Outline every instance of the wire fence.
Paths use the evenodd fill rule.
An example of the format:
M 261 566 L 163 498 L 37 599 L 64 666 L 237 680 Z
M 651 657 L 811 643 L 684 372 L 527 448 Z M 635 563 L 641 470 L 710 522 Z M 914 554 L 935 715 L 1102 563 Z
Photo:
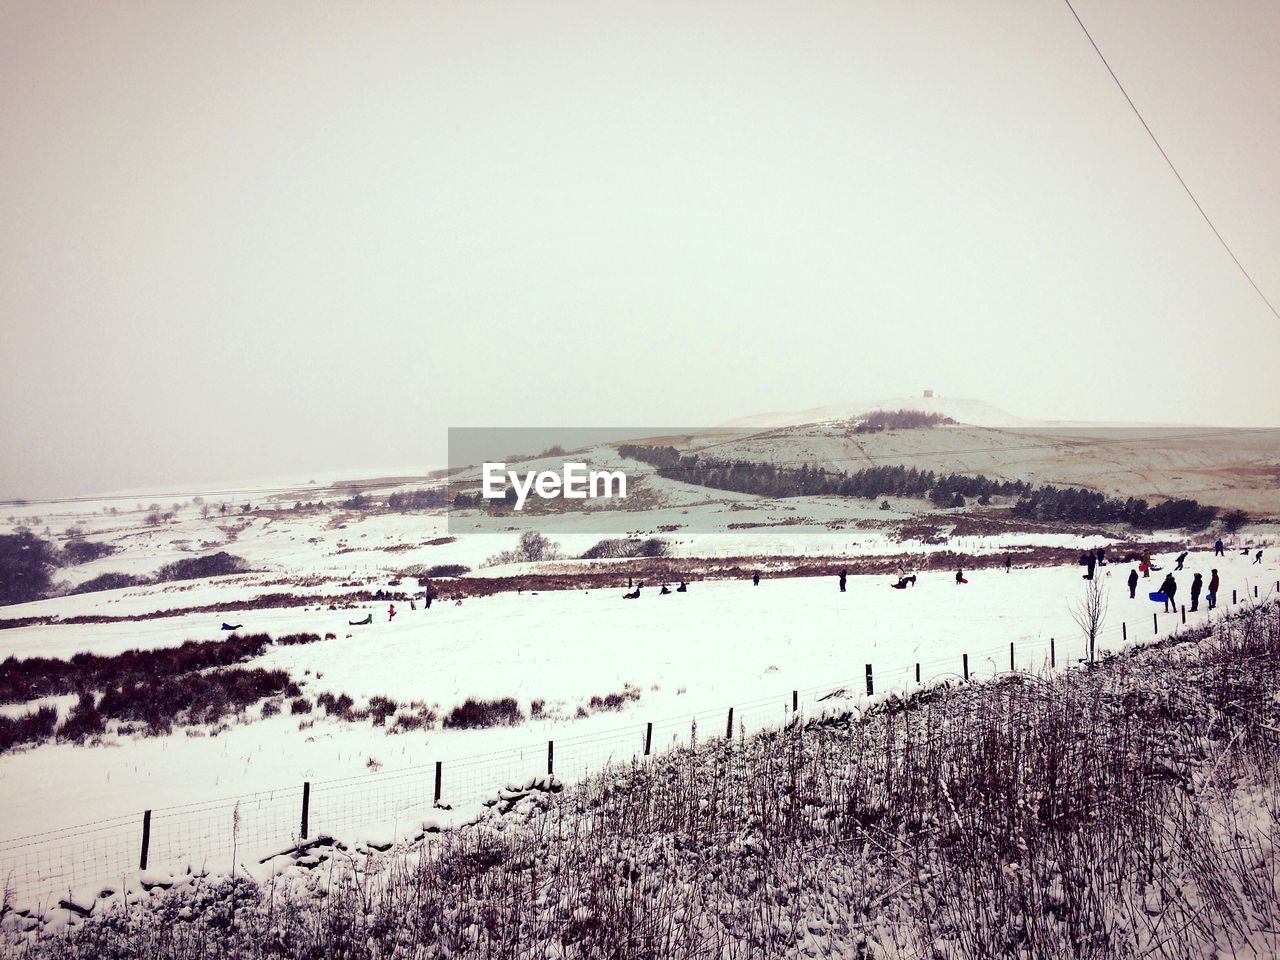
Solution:
M 384 838 L 388 844 L 413 820 L 419 823 L 441 804 L 455 808 L 495 799 L 501 789 L 551 774 L 568 785 L 617 765 L 643 762 L 645 758 L 711 740 L 746 736 L 820 713 L 826 706 L 886 693 L 902 693 L 943 680 L 983 680 L 1011 672 L 1034 673 L 1066 670 L 1088 660 L 1089 652 L 1079 627 L 1073 625 L 1059 637 L 1016 641 L 881 670 L 866 663 L 855 676 L 713 710 L 630 724 L 615 730 L 564 737 L 478 755 L 441 759 L 428 764 L 303 784 L 227 798 L 166 807 L 0 841 L 0 881 L 10 904 L 49 904 L 121 888 L 143 868 L 177 873 L 231 870 L 247 860 L 294 849 L 304 840 L 325 836 L 346 840 Z M 1279 582 L 1262 594 L 1256 585 L 1220 598 L 1216 610 L 1155 612 L 1150 621 L 1122 621 L 1098 632 L 1094 656 L 1201 627 L 1250 603 L 1280 599 Z

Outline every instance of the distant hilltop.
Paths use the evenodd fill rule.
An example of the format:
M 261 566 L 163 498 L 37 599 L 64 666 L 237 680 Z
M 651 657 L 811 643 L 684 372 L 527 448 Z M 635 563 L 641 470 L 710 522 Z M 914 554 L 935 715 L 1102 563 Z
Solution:
M 733 420 L 724 426 L 739 428 L 773 428 L 813 422 L 851 419 L 878 410 L 914 410 L 949 417 L 961 424 L 986 427 L 1013 428 L 1032 426 L 1032 422 L 1015 416 L 981 400 L 933 396 L 929 395 L 864 401 L 827 405 L 794 412 L 774 412 Z
M 1105 428 L 1188 428 L 1189 424 L 1062 420 L 1032 420 L 1019 417 L 982 400 L 934 396 L 932 391 L 925 391 L 923 396 L 901 397 L 832 404 L 791 412 L 773 412 L 736 419 L 722 425 L 729 428 L 754 429 L 770 429 L 804 424 L 856 418 L 877 410 L 914 410 L 949 417 L 960 425 L 1009 430 Z

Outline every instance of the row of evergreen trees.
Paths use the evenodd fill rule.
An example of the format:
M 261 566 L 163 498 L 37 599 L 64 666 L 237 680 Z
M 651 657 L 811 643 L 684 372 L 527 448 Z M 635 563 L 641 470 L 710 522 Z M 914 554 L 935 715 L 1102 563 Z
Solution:
M 1012 509 L 1015 515 L 1027 519 L 1092 523 L 1124 523 L 1139 529 L 1173 529 L 1202 530 L 1215 520 L 1217 509 L 1190 499 L 1173 499 L 1152 506 L 1144 499 L 1128 498 L 1124 500 L 1106 497 L 1103 493 L 1075 488 L 1060 488 L 1047 485 L 1037 488 L 1019 499 Z
M 774 497 L 833 495 L 871 499 L 887 496 L 921 498 L 928 497 L 938 504 L 963 506 L 969 497 L 985 501 L 991 497 L 1020 495 L 1032 489 L 1023 481 L 994 480 L 987 477 L 939 473 L 898 465 L 869 467 L 851 473 L 804 465 L 797 468 L 762 462 L 736 460 L 720 461 L 682 455 L 673 447 L 624 444 L 618 447 L 620 455 L 652 464 L 660 476 L 704 486 Z
M 985 506 L 993 496 L 1018 497 L 1012 512 L 1023 519 L 1085 523 L 1125 523 L 1140 529 L 1170 528 L 1203 529 L 1213 521 L 1217 510 L 1189 499 L 1172 500 L 1152 506 L 1140 499 L 1119 500 L 1094 491 L 1045 485 L 1036 488 L 1024 481 L 995 480 L 984 476 L 945 474 L 900 465 L 867 467 L 851 473 L 804 465 L 797 468 L 762 462 L 735 460 L 718 461 L 681 453 L 673 447 L 625 444 L 618 446 L 619 455 L 654 465 L 659 476 L 698 485 L 777 498 L 781 497 L 830 495 L 871 499 L 889 496 L 929 499 L 940 506 L 963 507 L 972 499 Z

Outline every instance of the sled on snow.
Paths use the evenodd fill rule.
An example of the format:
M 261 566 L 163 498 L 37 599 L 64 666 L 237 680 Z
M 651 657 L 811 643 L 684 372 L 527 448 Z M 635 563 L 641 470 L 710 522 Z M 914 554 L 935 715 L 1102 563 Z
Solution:
M 372 612 L 363 619 L 356 621 L 349 621 L 349 626 L 369 625 L 372 624 L 373 618 Z

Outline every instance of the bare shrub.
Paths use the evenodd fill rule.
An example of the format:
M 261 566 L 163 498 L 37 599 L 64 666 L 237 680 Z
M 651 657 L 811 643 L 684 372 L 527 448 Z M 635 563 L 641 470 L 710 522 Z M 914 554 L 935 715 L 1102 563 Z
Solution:
M 164 582 L 191 579 L 199 579 L 240 573 L 249 570 L 248 564 L 241 558 L 221 550 L 220 552 L 200 557 L 182 559 L 162 566 L 152 578 L 157 582 Z
M 117 552 L 118 547 L 105 543 L 76 539 L 64 544 L 62 551 L 65 562 L 69 565 L 77 565 L 103 558 Z
M 582 554 L 581 559 L 598 559 L 644 557 L 665 557 L 669 551 L 669 543 L 665 539 L 655 537 L 646 539 L 634 538 L 602 539 Z
M 512 563 L 537 562 L 560 559 L 561 555 L 558 544 L 537 531 L 529 530 L 522 533 L 517 546 L 514 550 L 502 552 L 491 557 L 484 564 L 490 566 Z
M 393 734 L 433 728 L 439 719 L 437 712 L 430 707 L 423 705 L 412 711 L 401 712 L 396 717 L 394 723 L 387 731 Z
M 632 685 L 626 684 L 621 692 L 610 693 L 603 696 L 594 695 L 590 698 L 589 705 L 592 711 L 619 711 L 629 702 L 639 701 L 640 697 L 640 690 Z
M 463 703 L 454 707 L 443 720 L 443 727 L 461 729 L 516 725 L 523 722 L 525 718 L 514 698 L 507 697 L 493 700 L 469 698 Z
M 14 746 L 23 743 L 43 741 L 53 736 L 58 717 L 57 710 L 53 707 L 47 705 L 14 717 L 0 716 L 0 752 L 4 752 Z
M 77 585 L 68 592 L 73 595 L 126 588 L 146 583 L 146 578 L 126 573 L 114 573 L 108 572 L 92 578 Z

